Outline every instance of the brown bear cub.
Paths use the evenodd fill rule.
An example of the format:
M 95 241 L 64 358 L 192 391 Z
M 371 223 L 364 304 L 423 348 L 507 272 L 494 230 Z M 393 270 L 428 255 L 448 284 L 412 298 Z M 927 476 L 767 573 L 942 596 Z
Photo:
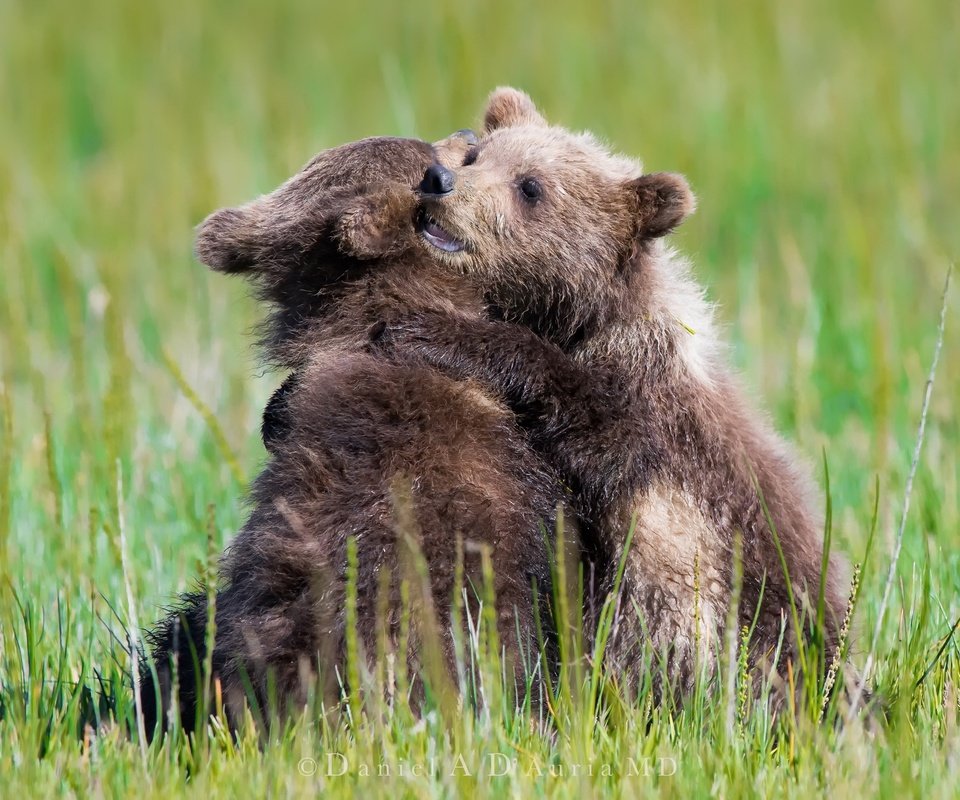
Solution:
M 476 378 L 505 397 L 531 435 L 532 444 L 571 486 L 583 538 L 592 540 L 608 582 L 623 552 L 632 519 L 637 527 L 627 561 L 618 618 L 607 656 L 625 673 L 659 655 L 672 688 L 681 692 L 691 687 L 698 665 L 711 672 L 728 616 L 752 631 L 749 658 L 775 681 L 811 637 L 810 622 L 821 618 L 828 655 L 836 646 L 845 606 L 832 560 L 825 557 L 814 485 L 789 448 L 746 399 L 723 354 L 711 311 L 687 264 L 663 239 L 695 208 L 686 180 L 671 174 L 643 174 L 637 162 L 613 155 L 591 137 L 548 125 L 525 94 L 501 88 L 488 101 L 483 139 L 423 197 L 418 219 L 423 240 L 435 246 L 434 257 L 481 287 L 500 321 L 460 315 L 456 323 L 433 314 L 418 314 L 387 329 L 382 341 L 404 352 L 413 349 L 456 376 Z M 741 541 L 742 588 L 737 607 L 732 609 L 736 541 Z M 799 631 L 791 622 L 790 588 L 799 604 Z
M 507 406 L 473 380 L 453 379 L 412 352 L 369 346 L 387 324 L 426 312 L 458 323 L 485 315 L 485 304 L 461 277 L 422 258 L 428 247 L 414 232 L 415 189 L 438 159 L 459 163 L 472 135 L 463 134 L 434 146 L 414 140 L 370 139 L 323 152 L 278 190 L 245 206 L 214 213 L 201 227 L 196 245 L 199 258 L 214 270 L 245 275 L 274 310 L 263 337 L 269 359 L 296 371 L 272 403 L 263 429 L 271 457 L 252 487 L 253 512 L 219 564 L 212 666 L 230 725 L 237 725 L 248 700 L 263 712 L 303 706 L 320 673 L 328 688 L 346 679 L 348 537 L 357 547 L 356 618 L 360 649 L 371 660 L 384 641 L 395 651 L 401 616 L 400 575 L 409 537 L 417 536 L 430 583 L 413 601 L 432 608 L 436 635 L 430 640 L 428 614 L 413 614 L 408 653 L 415 702 L 417 671 L 435 666 L 450 677 L 455 665 L 451 607 L 455 594 L 465 592 L 476 621 L 476 594 L 483 586 L 482 552 L 491 554 L 499 638 L 520 684 L 539 669 L 533 583 L 547 597 L 551 570 L 544 530 L 551 530 L 563 495 L 557 475 L 531 450 Z M 207 623 L 207 597 L 203 591 L 185 597 L 152 634 L 153 667 L 143 671 L 141 696 L 148 733 L 166 724 L 174 708 L 186 730 L 195 726 Z M 458 584 L 458 539 L 461 543 L 463 587 Z

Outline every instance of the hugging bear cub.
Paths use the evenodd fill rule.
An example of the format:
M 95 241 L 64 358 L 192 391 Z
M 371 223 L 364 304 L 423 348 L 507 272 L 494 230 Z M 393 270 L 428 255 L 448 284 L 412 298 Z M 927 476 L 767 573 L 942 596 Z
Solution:
M 479 443 L 476 466 L 498 452 L 487 513 L 514 514 L 487 543 L 498 553 L 514 600 L 497 605 L 502 632 L 519 614 L 521 637 L 505 637 L 521 663 L 532 639 L 531 595 L 519 587 L 533 575 L 543 587 L 549 580 L 549 560 L 538 528 L 551 526 L 557 506 L 567 503 L 601 594 L 613 587 L 616 565 L 626 564 L 606 659 L 629 683 L 653 658 L 660 663 L 657 691 L 690 689 L 699 666 L 711 672 L 727 622 L 750 631 L 749 662 L 774 679 L 796 658 L 814 620 L 821 619 L 828 649 L 837 647 L 844 608 L 833 557 L 825 557 L 813 483 L 790 449 L 746 399 L 725 359 L 710 307 L 682 257 L 663 240 L 694 209 L 694 197 L 682 176 L 643 173 L 636 161 L 613 154 L 590 136 L 548 125 L 526 94 L 503 88 L 490 96 L 479 141 L 463 135 L 443 157 L 416 160 L 391 175 L 353 163 L 336 177 L 313 177 L 310 168 L 252 207 L 215 214 L 202 228 L 198 251 L 205 263 L 224 271 L 247 271 L 276 310 L 266 343 L 274 361 L 295 370 L 281 397 L 282 434 L 270 441 L 274 454 L 255 488 L 256 509 L 224 561 L 227 587 L 219 598 L 215 671 L 281 672 L 289 689 L 319 668 L 318 607 L 340 616 L 334 642 L 341 643 L 346 530 L 375 511 L 383 542 L 395 535 L 396 504 L 386 491 L 372 507 L 367 484 L 351 475 L 335 505 L 340 518 L 289 514 L 287 494 L 302 492 L 311 511 L 331 479 L 311 442 L 326 441 L 377 460 L 377 487 L 421 458 L 442 460 L 445 478 L 471 485 L 469 467 L 449 460 L 463 446 L 416 422 L 425 447 L 398 460 L 384 459 L 410 415 L 396 391 L 376 387 L 385 364 L 412 364 L 435 380 L 453 380 L 440 408 L 475 400 L 466 417 L 487 410 L 496 420 L 494 436 Z M 264 628 L 279 642 L 273 651 L 240 628 L 250 623 L 249 611 L 238 615 L 234 639 L 220 637 L 219 616 L 235 579 L 247 587 L 254 610 L 275 599 L 272 585 L 289 577 L 306 624 L 277 607 Z M 316 412 L 370 401 L 396 429 L 372 439 L 358 426 Z M 431 529 L 438 537 L 427 550 L 449 566 L 459 525 L 453 514 Z M 368 362 L 376 379 L 325 386 L 328 373 Z M 311 558 L 331 567 L 339 594 L 317 596 Z M 304 205 L 298 186 L 350 201 L 346 206 Z M 369 616 L 376 593 L 373 568 L 359 587 Z M 161 628 L 161 662 L 183 615 Z M 283 531 L 276 553 L 258 543 L 264 529 Z M 431 597 L 449 608 L 450 580 L 441 578 Z M 264 556 L 256 571 L 230 554 L 245 552 Z M 187 627 L 202 628 L 202 611 L 195 600 Z M 433 509 L 440 483 L 420 485 Z M 274 482 L 279 464 L 289 465 L 290 485 Z M 510 497 L 491 491 L 507 474 Z M 487 520 L 472 507 L 456 509 L 469 519 Z M 790 621 L 791 595 L 799 599 L 799 619 Z
M 664 238 L 694 210 L 695 202 L 685 178 L 667 173 L 643 174 L 638 162 L 612 153 L 592 136 L 549 125 L 526 95 L 513 89 L 495 90 L 486 108 L 483 137 L 440 183 L 442 191 L 423 193 L 419 220 L 436 259 L 481 288 L 497 319 L 462 318 L 457 326 L 428 313 L 402 322 L 387 336 L 398 348 L 413 349 L 451 374 L 478 379 L 507 399 L 537 450 L 568 484 L 582 539 L 597 556 L 602 585 L 609 588 L 634 524 L 614 629 L 605 654 L 617 673 L 629 677 L 655 659 L 654 681 L 681 692 L 690 689 L 699 666 L 711 673 L 727 622 L 749 632 L 748 661 L 776 684 L 773 693 L 783 696 L 785 668 L 813 637 L 821 637 L 827 659 L 837 651 L 846 604 L 840 588 L 838 559 L 824 553 L 818 494 L 804 465 L 746 397 L 728 361 L 709 306 L 686 261 Z
M 459 161 L 473 134 L 464 132 L 434 146 L 414 140 L 369 139 L 323 152 L 278 190 L 245 206 L 216 212 L 201 226 L 196 249 L 201 260 L 216 270 L 245 275 L 274 310 L 263 331 L 267 358 L 294 371 L 282 391 L 282 433 L 264 424 L 270 458 L 252 488 L 253 512 L 220 561 L 215 597 L 215 649 L 206 651 L 208 597 L 205 587 L 184 597 L 151 634 L 153 658 L 141 674 L 141 700 L 148 733 L 177 715 L 184 730 L 192 730 L 202 709 L 203 665 L 208 657 L 213 667 L 208 702 L 219 693 L 230 726 L 238 726 L 248 705 L 264 719 L 303 706 L 317 688 L 336 701 L 339 681 L 346 681 L 347 628 L 355 625 L 361 657 L 373 673 L 377 660 L 400 652 L 404 612 L 411 624 L 403 646 L 412 702 L 423 699 L 422 674 L 431 676 L 433 692 L 452 695 L 451 677 L 456 675 L 454 625 L 450 610 L 458 595 L 473 622 L 479 620 L 485 576 L 492 573 L 497 612 L 494 627 L 520 694 L 538 695 L 539 653 L 551 644 L 536 632 L 535 593 L 550 594 L 550 563 L 544 531 L 552 529 L 563 492 L 558 477 L 529 446 L 507 405 L 475 381 L 451 378 L 412 353 L 370 346 L 377 333 L 394 320 L 429 310 L 453 320 L 486 313 L 481 297 L 458 277 L 415 258 L 421 240 L 414 233 L 415 188 L 438 159 Z M 348 612 L 347 581 L 354 568 L 355 607 Z M 349 541 L 356 543 L 355 567 L 350 567 Z

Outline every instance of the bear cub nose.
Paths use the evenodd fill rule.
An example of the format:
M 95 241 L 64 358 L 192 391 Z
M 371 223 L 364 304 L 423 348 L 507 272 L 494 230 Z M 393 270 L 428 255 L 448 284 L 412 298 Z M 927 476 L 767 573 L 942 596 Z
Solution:
M 420 185 L 420 190 L 423 194 L 438 195 L 443 195 L 448 194 L 453 191 L 455 181 L 455 177 L 453 172 L 439 164 L 434 164 L 427 169 Z

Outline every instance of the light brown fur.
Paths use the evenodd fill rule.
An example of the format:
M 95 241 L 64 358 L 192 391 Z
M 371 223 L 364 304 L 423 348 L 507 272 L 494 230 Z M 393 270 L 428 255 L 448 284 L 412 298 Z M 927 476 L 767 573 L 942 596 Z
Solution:
M 637 537 L 628 561 L 618 627 L 608 655 L 614 665 L 630 674 L 652 649 L 666 654 L 671 683 L 684 690 L 693 680 L 695 641 L 703 636 L 700 653 L 711 670 L 732 595 L 734 541 L 742 536 L 743 587 L 736 625 L 757 625 L 751 644 L 752 664 L 773 663 L 779 670 L 796 657 L 822 588 L 827 648 L 835 648 L 844 606 L 833 558 L 821 588 L 822 536 L 817 494 L 805 468 L 760 412 L 748 402 L 724 356 L 711 311 L 684 260 L 661 239 L 694 210 L 694 198 L 682 176 L 642 173 L 639 163 L 612 154 L 590 136 L 547 125 L 525 94 L 505 88 L 492 94 L 485 116 L 485 136 L 454 172 L 451 192 L 423 197 L 423 227 L 459 246 L 459 252 L 436 251 L 433 257 L 482 286 L 500 322 L 462 321 L 456 342 L 443 335 L 429 315 L 396 325 L 395 339 L 449 370 L 484 381 L 503 392 L 530 432 L 531 439 L 574 488 L 581 520 L 607 582 L 622 551 L 632 517 L 637 518 Z M 798 632 L 789 624 L 788 584 L 777 551 L 774 530 L 780 541 L 803 622 Z M 778 657 L 775 652 L 785 626 L 785 641 Z

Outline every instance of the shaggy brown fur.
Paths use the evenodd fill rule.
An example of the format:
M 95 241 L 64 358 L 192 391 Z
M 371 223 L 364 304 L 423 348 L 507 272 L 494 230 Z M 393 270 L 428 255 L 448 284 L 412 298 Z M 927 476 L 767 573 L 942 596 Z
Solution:
M 270 360 L 296 370 L 269 406 L 264 431 L 272 456 L 253 486 L 253 513 L 221 560 L 216 598 L 216 643 L 211 662 L 232 725 L 250 698 L 263 710 L 272 704 L 302 706 L 319 671 L 329 687 L 337 669 L 344 678 L 347 539 L 355 537 L 359 558 L 357 612 L 360 646 L 371 659 L 377 648 L 381 579 L 388 573 L 386 638 L 395 639 L 400 615 L 399 576 L 406 549 L 405 538 L 418 532 L 430 586 L 412 597 L 439 618 L 440 653 L 430 652 L 429 613 L 414 615 L 409 667 L 412 678 L 432 661 L 449 670 L 454 666 L 450 609 L 454 597 L 458 538 L 463 540 L 466 580 L 481 587 L 481 550 L 491 553 L 500 637 L 520 681 L 537 657 L 532 582 L 549 594 L 549 563 L 541 526 L 551 529 L 562 493 L 558 479 L 531 450 L 507 407 L 473 380 L 455 380 L 411 354 L 368 346 L 387 323 L 421 313 L 453 321 L 480 320 L 485 306 L 467 282 L 421 258 L 427 247 L 414 233 L 415 187 L 437 158 L 459 163 L 470 136 L 455 136 L 435 147 L 412 140 L 370 139 L 322 153 L 282 187 L 251 204 L 214 213 L 200 228 L 196 249 L 201 260 L 216 270 L 245 274 L 275 310 L 263 336 Z M 176 661 L 180 719 L 188 730 L 194 725 L 206 622 L 206 599 L 202 591 L 188 597 L 153 632 L 153 656 L 160 685 L 145 671 L 142 695 L 149 731 L 170 712 Z
M 631 518 L 636 518 L 636 534 L 628 558 L 618 626 L 609 651 L 612 662 L 629 673 L 647 646 L 664 656 L 668 674 L 681 690 L 690 687 L 697 661 L 711 669 L 730 609 L 735 539 L 742 535 L 743 585 L 735 624 L 755 627 L 750 652 L 752 663 L 785 667 L 822 595 L 829 649 L 835 647 L 844 604 L 832 562 L 822 583 L 823 546 L 814 487 L 804 468 L 759 412 L 750 406 L 723 356 L 709 308 L 683 260 L 661 240 L 694 209 L 694 199 L 683 177 L 665 174 L 643 175 L 637 163 L 611 154 L 591 137 L 548 126 L 527 96 L 508 88 L 493 93 L 486 114 L 485 136 L 446 181 L 452 191 L 424 197 L 420 219 L 426 240 L 446 245 L 434 254 L 452 270 L 480 283 L 504 321 L 461 317 L 455 325 L 429 314 L 416 316 L 390 328 L 384 340 L 401 349 L 414 349 L 453 374 L 477 378 L 506 397 L 530 432 L 534 445 L 573 487 L 584 536 L 593 539 L 608 580 L 621 555 Z M 787 586 L 773 531 L 781 543 L 792 586 L 802 605 L 802 632 L 791 630 Z M 776 651 L 784 628 L 787 632 L 779 658 Z

